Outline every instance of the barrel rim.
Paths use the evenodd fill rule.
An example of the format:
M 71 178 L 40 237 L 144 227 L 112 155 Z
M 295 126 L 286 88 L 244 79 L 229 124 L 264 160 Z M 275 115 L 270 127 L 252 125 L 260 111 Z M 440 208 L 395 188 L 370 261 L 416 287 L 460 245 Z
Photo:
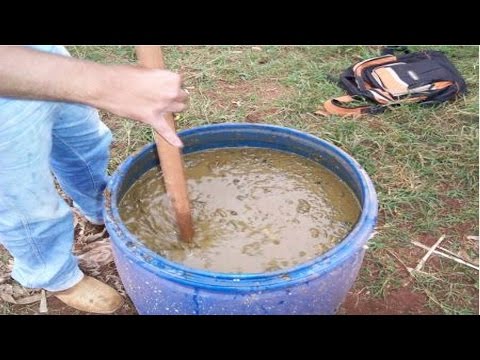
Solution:
M 133 163 L 155 147 L 154 143 L 147 144 L 140 150 L 126 159 L 116 170 L 107 184 L 106 193 L 110 195 L 105 197 L 104 216 L 108 231 L 114 233 L 111 237 L 113 245 L 117 247 L 131 260 L 147 270 L 167 279 L 186 285 L 207 288 L 214 290 L 228 289 L 247 290 L 253 288 L 258 291 L 264 289 L 271 289 L 278 286 L 291 286 L 297 283 L 308 281 L 331 271 L 350 257 L 355 251 L 364 251 L 364 244 L 372 237 L 378 214 L 378 200 L 372 181 L 360 164 L 351 156 L 343 150 L 327 141 L 310 134 L 294 129 L 281 126 L 266 124 L 232 123 L 221 123 L 223 124 L 205 125 L 185 130 L 178 133 L 180 138 L 206 131 L 243 130 L 271 130 L 307 140 L 329 149 L 340 157 L 352 170 L 362 189 L 364 196 L 360 218 L 350 233 L 338 244 L 321 255 L 307 262 L 292 267 L 271 272 L 257 273 L 224 273 L 192 268 L 170 261 L 151 250 L 141 243 L 126 227 L 121 220 L 117 204 L 118 193 L 123 175 L 128 171 Z

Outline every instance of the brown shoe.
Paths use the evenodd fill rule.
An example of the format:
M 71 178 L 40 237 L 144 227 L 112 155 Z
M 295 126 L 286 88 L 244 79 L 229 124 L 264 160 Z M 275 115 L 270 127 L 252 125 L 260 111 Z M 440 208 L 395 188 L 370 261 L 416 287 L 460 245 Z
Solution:
M 69 306 L 81 311 L 93 313 L 106 314 L 112 313 L 119 309 L 123 303 L 123 299 L 117 291 L 111 287 L 91 277 L 85 275 L 81 281 L 73 287 L 63 291 L 53 293 L 54 296 Z

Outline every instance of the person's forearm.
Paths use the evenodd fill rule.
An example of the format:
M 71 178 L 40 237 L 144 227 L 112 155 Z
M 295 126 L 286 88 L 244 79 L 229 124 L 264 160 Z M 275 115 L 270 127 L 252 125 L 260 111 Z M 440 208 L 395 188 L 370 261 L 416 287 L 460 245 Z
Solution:
M 144 122 L 155 110 L 180 111 L 185 107 L 171 103 L 185 102 L 183 91 L 179 99 L 180 83 L 179 76 L 168 71 L 153 69 L 145 69 L 137 66 L 127 65 L 106 65 L 59 55 L 47 53 L 21 46 L 0 46 L 0 96 L 7 97 L 36 99 L 41 100 L 54 100 L 83 103 L 127 117 Z
M 0 96 L 8 97 L 77 102 L 97 106 L 96 102 L 101 96 L 102 89 L 109 81 L 108 76 L 110 72 L 107 66 L 91 62 L 83 61 L 63 56 L 50 54 L 19 46 L 0 46 Z
M 140 121 L 149 124 L 162 136 L 174 146 L 183 146 L 175 131 L 167 123 L 163 117 L 164 112 L 180 112 L 186 108 L 187 95 L 181 88 L 181 79 L 179 75 L 166 70 L 141 68 L 137 66 L 125 65 L 105 65 L 42 52 L 18 46 L 0 46 L 0 97 L 26 98 L 44 100 L 52 100 L 81 103 L 112 112 L 117 115 Z

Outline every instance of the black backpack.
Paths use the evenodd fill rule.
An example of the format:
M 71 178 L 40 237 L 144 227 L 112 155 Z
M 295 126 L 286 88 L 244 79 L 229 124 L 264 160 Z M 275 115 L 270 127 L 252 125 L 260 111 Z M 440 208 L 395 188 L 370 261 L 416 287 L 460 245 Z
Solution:
M 466 92 L 466 83 L 458 71 L 445 55 L 439 51 L 426 51 L 411 53 L 405 48 L 401 49 L 407 54 L 396 56 L 392 55 L 397 47 L 390 47 L 383 50 L 384 55 L 368 59 L 355 64 L 343 72 L 340 77 L 340 85 L 350 94 L 326 101 L 324 107 L 326 113 L 338 115 L 350 115 L 373 114 L 382 112 L 389 106 L 412 102 L 432 105 L 446 101 Z M 363 100 L 374 104 L 352 106 L 351 101 Z

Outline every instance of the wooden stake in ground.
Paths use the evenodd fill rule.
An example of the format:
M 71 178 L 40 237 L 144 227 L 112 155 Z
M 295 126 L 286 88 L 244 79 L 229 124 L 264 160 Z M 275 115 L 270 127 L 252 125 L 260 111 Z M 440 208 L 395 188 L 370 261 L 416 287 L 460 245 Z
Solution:
M 179 239 L 186 242 L 191 242 L 193 237 L 193 224 L 191 214 L 191 209 L 188 196 L 184 166 L 181 150 L 171 145 L 165 140 L 154 130 L 154 136 L 165 182 L 166 189 L 171 202 L 179 232 Z M 139 64 L 148 68 L 165 68 L 164 64 L 162 51 L 160 46 L 136 46 L 136 53 Z M 172 113 L 165 113 L 164 117 L 167 121 L 170 127 L 175 130 L 174 118 Z

